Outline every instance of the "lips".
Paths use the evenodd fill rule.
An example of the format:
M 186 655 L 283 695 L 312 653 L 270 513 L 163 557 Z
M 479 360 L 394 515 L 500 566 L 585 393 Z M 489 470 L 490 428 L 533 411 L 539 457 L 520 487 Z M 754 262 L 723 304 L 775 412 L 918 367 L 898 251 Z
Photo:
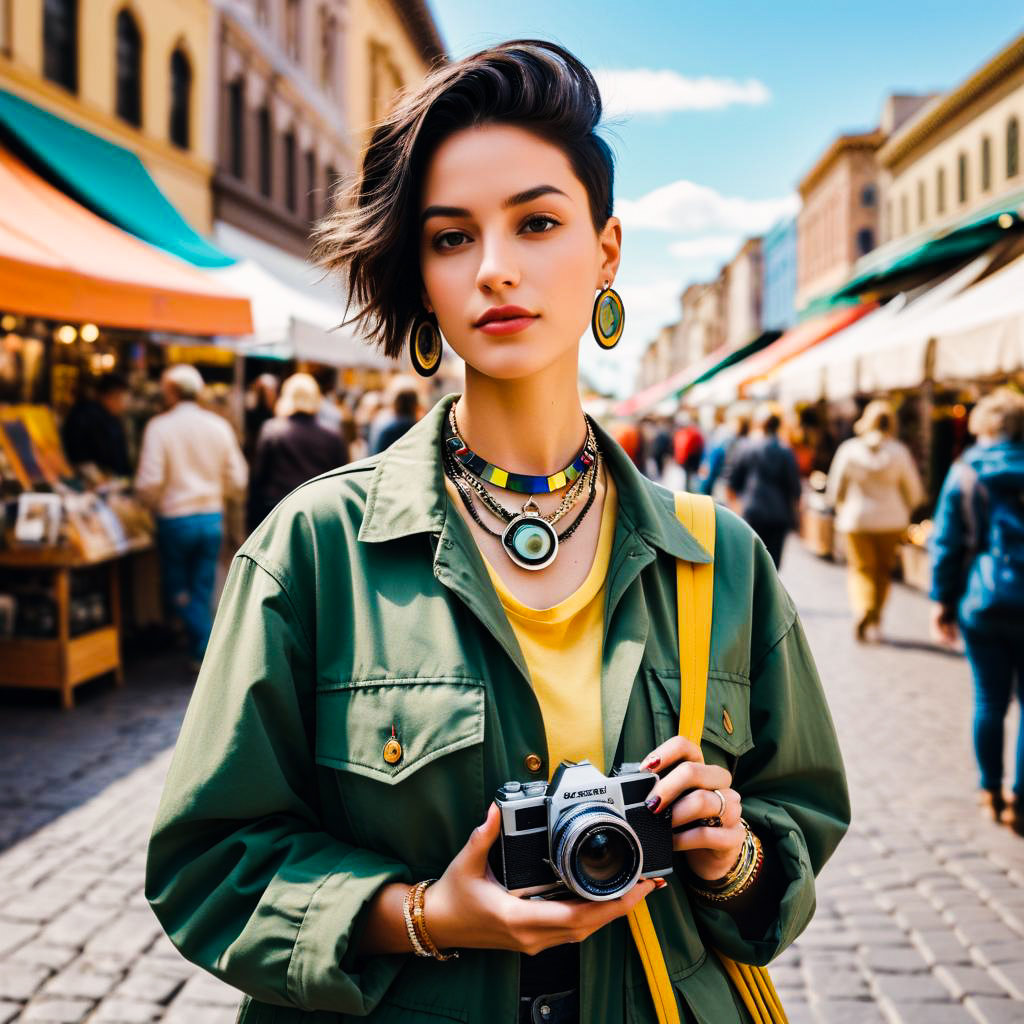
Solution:
M 475 327 L 482 327 L 490 323 L 507 321 L 530 320 L 535 319 L 536 315 L 521 307 L 510 305 L 496 307 L 492 307 L 482 314 L 474 324 Z

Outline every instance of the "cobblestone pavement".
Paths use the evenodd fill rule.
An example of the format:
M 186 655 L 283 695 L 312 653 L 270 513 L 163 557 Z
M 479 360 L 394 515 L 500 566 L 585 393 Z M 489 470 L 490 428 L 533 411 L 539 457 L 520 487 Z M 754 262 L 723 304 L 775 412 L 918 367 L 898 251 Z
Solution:
M 791 542 L 782 573 L 799 605 L 827 688 L 846 756 L 854 802 L 855 826 L 821 876 L 818 913 L 804 936 L 774 964 L 772 972 L 793 1024 L 931 1024 L 1024 1022 L 1024 841 L 980 819 L 974 805 L 975 778 L 970 747 L 970 694 L 964 660 L 928 648 L 925 601 L 898 587 L 888 613 L 894 635 L 887 645 L 860 647 L 853 643 L 840 569 L 812 559 Z M 139 663 L 122 692 L 95 684 L 69 715 L 44 698 L 0 693 L 0 1024 L 16 1021 L 117 1024 L 228 1024 L 234 1017 L 237 993 L 185 963 L 165 939 L 142 898 L 146 836 L 190 687 L 184 670 L 155 661 Z

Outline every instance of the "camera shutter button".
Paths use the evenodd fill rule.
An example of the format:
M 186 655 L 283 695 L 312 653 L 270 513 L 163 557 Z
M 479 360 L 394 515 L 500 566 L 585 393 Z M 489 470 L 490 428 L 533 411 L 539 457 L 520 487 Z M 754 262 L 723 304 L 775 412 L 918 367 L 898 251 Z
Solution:
M 536 773 L 540 771 L 543 765 L 542 759 L 536 753 L 530 753 L 525 757 L 524 762 L 526 769 L 532 773 Z

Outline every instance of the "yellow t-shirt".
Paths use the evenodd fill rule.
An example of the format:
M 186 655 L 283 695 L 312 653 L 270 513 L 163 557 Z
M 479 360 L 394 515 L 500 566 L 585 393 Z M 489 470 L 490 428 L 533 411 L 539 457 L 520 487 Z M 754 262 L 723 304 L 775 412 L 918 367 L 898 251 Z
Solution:
M 487 559 L 483 560 L 521 648 L 542 713 L 548 743 L 549 777 L 562 760 L 578 761 L 587 759 L 600 770 L 604 770 L 601 685 L 606 578 L 610 561 L 616 523 L 617 495 L 609 473 L 598 543 L 594 561 L 586 579 L 574 593 L 550 609 L 533 609 L 523 604 L 510 593 Z

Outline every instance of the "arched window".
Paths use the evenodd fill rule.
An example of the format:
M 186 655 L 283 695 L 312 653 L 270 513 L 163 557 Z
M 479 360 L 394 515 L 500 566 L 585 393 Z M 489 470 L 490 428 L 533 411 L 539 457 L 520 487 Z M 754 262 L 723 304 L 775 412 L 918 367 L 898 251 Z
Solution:
M 858 230 L 856 238 L 858 256 L 862 256 L 871 251 L 874 247 L 874 232 L 869 226 Z
M 142 127 L 142 80 L 141 67 L 142 45 L 141 36 L 135 19 L 128 9 L 122 9 L 116 18 L 116 87 L 115 108 L 118 117 L 137 127 Z
M 937 168 L 936 183 L 936 212 L 940 215 L 945 212 L 946 204 L 946 185 L 945 168 L 941 167 Z
M 188 149 L 190 145 L 190 112 L 192 73 L 190 62 L 182 49 L 178 48 L 171 54 L 170 67 L 170 82 L 171 88 L 170 105 L 169 136 L 172 143 L 183 149 Z
M 78 21 L 77 0 L 45 0 L 43 12 L 43 42 L 44 76 L 72 92 L 77 92 L 78 78 Z
M 982 138 L 981 147 L 981 164 L 980 185 L 982 191 L 987 191 L 991 188 L 992 170 L 991 147 L 991 139 L 987 136 Z
M 1011 117 L 1007 123 L 1006 132 L 1006 174 L 1008 178 L 1014 177 L 1019 173 L 1020 165 L 1020 150 L 1019 123 L 1017 117 Z
M 863 186 L 861 193 L 861 205 L 866 208 L 871 208 L 875 207 L 877 200 L 877 190 L 874 184 L 869 183 Z
M 967 157 L 965 153 L 960 153 L 958 159 L 958 198 L 960 203 L 966 203 L 968 194 L 968 174 Z

